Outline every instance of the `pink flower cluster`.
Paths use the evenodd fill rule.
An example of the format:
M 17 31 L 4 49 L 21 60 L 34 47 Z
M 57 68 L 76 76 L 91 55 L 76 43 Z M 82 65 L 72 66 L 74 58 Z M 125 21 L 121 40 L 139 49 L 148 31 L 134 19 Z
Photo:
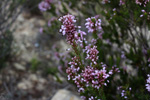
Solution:
M 96 65 L 97 64 L 96 60 L 97 61 L 99 57 L 97 56 L 99 52 L 97 49 L 97 46 L 89 47 L 91 46 L 86 46 L 85 49 L 87 55 L 86 59 L 90 59 L 92 62 L 92 63 Z
M 98 90 L 104 85 L 107 86 L 107 82 L 108 84 L 109 82 L 108 78 L 115 72 L 118 72 L 118 69 L 114 67 L 111 68 L 113 69 L 108 72 L 106 69 L 107 65 L 106 67 L 106 64 L 101 63 L 102 69 L 93 68 L 92 66 L 88 66 L 81 69 L 77 66 L 80 66 L 75 62 L 77 61 L 73 61 L 70 63 L 68 63 L 73 65 L 69 65 L 72 67 L 68 67 L 66 71 L 68 75 L 68 80 L 72 80 L 76 85 L 78 89 L 79 94 L 80 93 L 84 93 L 85 90 L 88 90 L 89 87 L 92 87 Z M 101 99 L 97 99 L 97 97 L 90 96 L 92 97 L 88 98 L 88 100 L 99 100 Z M 83 100 L 87 100 L 86 98 L 87 97 L 81 96 Z
M 94 88 L 99 89 L 101 86 L 106 85 L 108 84 L 105 82 L 110 75 L 111 74 L 107 73 L 106 68 L 104 67 L 100 70 L 97 69 L 89 66 L 88 66 L 82 71 L 81 75 L 83 76 L 83 80 L 86 84 L 86 86 L 90 86 L 90 85 Z M 107 82 L 109 82 L 108 80 Z
M 148 76 L 146 87 L 146 88 L 150 93 L 150 75 L 148 73 L 147 77 Z
M 83 72 L 79 73 L 76 72 L 79 72 L 80 68 L 76 66 L 78 66 L 77 63 L 75 68 L 75 62 L 71 62 L 73 63 L 70 68 L 69 66 L 66 71 L 68 75 L 68 80 L 73 80 L 75 84 L 76 84 L 78 88 L 78 92 L 84 92 L 84 90 L 90 86 L 91 86 L 96 89 L 98 89 L 102 86 L 105 85 L 106 87 L 107 83 L 105 82 L 109 82 L 108 77 L 113 74 L 113 71 L 111 70 L 107 73 L 106 67 L 104 67 L 101 69 L 100 70 L 92 67 L 90 66 L 88 66 L 81 70 Z
M 143 5 L 144 5 L 145 8 L 146 6 L 146 4 L 150 1 L 148 0 L 136 0 L 136 4 Z
M 76 21 L 74 16 L 69 14 L 67 15 L 66 15 L 62 17 L 59 18 L 59 21 L 61 21 L 63 25 L 61 25 L 61 27 L 60 32 L 63 34 L 61 35 L 66 35 L 70 34 L 75 33 L 76 29 L 75 30 L 76 26 L 74 24 Z
M 87 18 L 86 21 L 85 25 L 88 30 L 88 32 L 94 33 L 92 32 L 96 31 L 101 31 L 102 30 L 101 23 L 101 19 L 97 19 L 94 17 L 90 17 L 92 18 Z
M 83 43 L 81 42 L 84 40 L 83 36 L 87 34 L 83 31 L 79 30 L 78 31 L 75 29 L 80 28 L 82 28 L 80 26 L 76 27 L 78 26 L 75 26 L 75 21 L 76 23 L 75 17 L 73 15 L 67 14 L 69 15 L 66 15 L 62 17 L 59 18 L 59 22 L 60 20 L 62 23 L 60 31 L 62 34 L 62 35 L 66 35 L 68 43 L 72 45 L 74 45 L 74 42 L 78 43 L 77 42 Z
M 72 46 L 74 41 L 75 43 L 75 39 L 74 35 L 76 32 L 76 26 L 74 24 L 76 21 L 74 16 L 69 14 L 67 15 L 66 15 L 62 17 L 59 18 L 59 21 L 63 22 L 62 23 L 60 31 L 62 34 L 62 35 L 66 35 L 67 36 L 67 40 Z
M 41 4 L 40 2 L 38 6 L 41 12 L 42 11 L 43 12 L 48 10 L 52 8 L 51 7 L 52 0 L 45 0 L 41 2 Z
M 68 73 L 68 80 L 70 80 L 74 78 L 75 78 L 76 73 L 80 70 L 80 67 L 78 66 L 81 66 L 81 63 L 80 63 L 78 58 L 75 56 L 74 59 L 73 57 L 71 62 L 69 62 L 70 68 L 69 66 L 66 70 L 67 75 Z

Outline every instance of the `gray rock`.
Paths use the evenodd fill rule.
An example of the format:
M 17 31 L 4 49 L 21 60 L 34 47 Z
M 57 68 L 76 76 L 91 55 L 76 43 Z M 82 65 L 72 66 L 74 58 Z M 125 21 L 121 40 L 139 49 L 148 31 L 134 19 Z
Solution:
M 71 92 L 67 90 L 63 89 L 59 90 L 58 91 L 54 96 L 52 99 L 53 100 L 82 100 L 77 96 L 75 95 Z
M 26 71 L 26 68 L 20 64 L 19 63 L 15 63 L 14 65 L 16 69 L 24 71 L 25 69 Z

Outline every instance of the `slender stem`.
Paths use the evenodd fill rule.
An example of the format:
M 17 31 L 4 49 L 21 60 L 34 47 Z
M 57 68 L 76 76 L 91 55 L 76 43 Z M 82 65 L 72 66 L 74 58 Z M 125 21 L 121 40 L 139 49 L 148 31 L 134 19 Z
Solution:
M 80 63 L 81 63 L 81 68 L 85 67 L 83 66 L 80 53 L 77 47 L 77 45 L 74 40 L 72 47 L 75 53 L 78 58 Z
M 105 86 L 102 86 L 101 90 L 102 100 L 106 100 L 106 98 L 103 87 Z

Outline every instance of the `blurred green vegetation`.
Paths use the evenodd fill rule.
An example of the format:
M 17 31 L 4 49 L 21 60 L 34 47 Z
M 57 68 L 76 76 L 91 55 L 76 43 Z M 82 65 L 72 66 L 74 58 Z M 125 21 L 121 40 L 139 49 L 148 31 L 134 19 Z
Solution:
M 9 61 L 10 60 L 11 50 L 11 46 L 13 39 L 12 32 L 8 31 L 7 30 L 4 34 L 0 35 L 0 69 L 4 67 L 6 65 L 6 61 Z

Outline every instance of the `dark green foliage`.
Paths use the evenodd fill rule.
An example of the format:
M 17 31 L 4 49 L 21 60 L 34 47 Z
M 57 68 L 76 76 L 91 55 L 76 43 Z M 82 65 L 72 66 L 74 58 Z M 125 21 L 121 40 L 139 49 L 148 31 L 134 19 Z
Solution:
M 26 5 L 25 4 L 26 1 L 22 0 L 1 0 L 0 3 L 0 69 L 5 66 L 6 62 L 10 60 L 11 56 L 10 57 L 11 51 L 11 46 L 13 39 L 12 30 L 10 29 L 12 25 L 15 21 L 18 15 L 19 15 L 22 10 L 23 6 L 19 6 L 23 3 L 25 3 L 22 5 Z
M 12 33 L 8 31 L 4 33 L 5 34 L 0 35 L 0 69 L 4 67 L 6 63 L 4 63 L 10 59 L 11 50 L 11 46 L 13 38 Z
M 34 57 L 31 61 L 31 69 L 32 71 L 36 71 L 37 70 L 40 63 L 40 61 L 39 61 L 35 58 Z

